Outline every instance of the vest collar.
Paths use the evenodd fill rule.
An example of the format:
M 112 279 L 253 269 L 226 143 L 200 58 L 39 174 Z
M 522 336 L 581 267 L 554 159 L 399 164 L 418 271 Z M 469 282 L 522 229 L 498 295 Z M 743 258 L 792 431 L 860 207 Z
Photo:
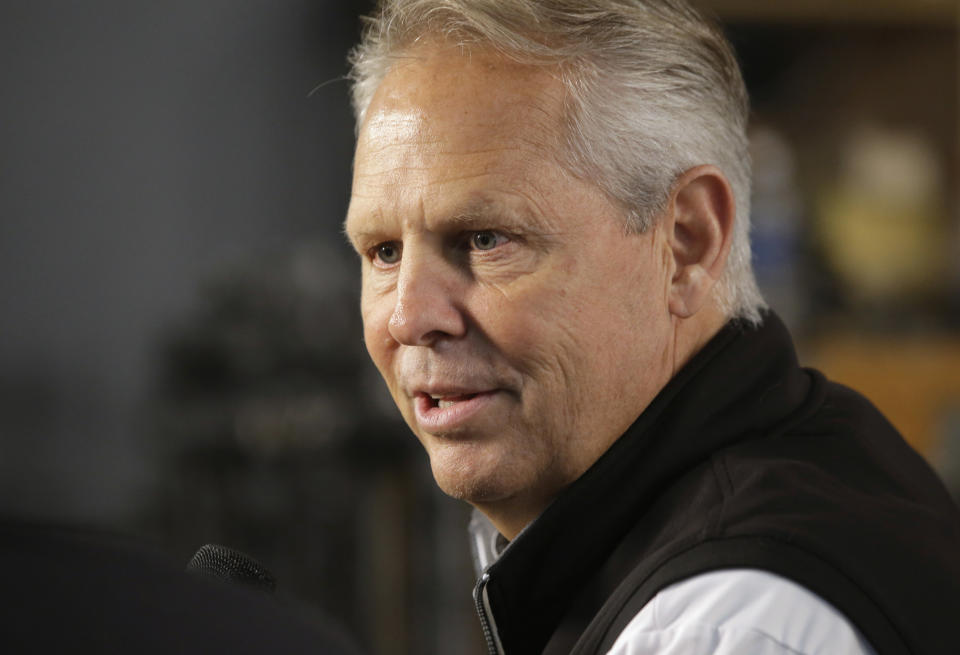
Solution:
M 585 474 L 563 491 L 534 522 L 507 545 L 486 518 L 478 515 L 470 522 L 475 563 L 488 574 L 486 591 L 505 653 L 540 653 L 571 601 L 636 520 L 670 482 L 727 446 L 782 431 L 811 412 L 809 376 L 799 368 L 790 336 L 778 316 L 768 312 L 759 328 L 729 322 L 667 384 L 634 423 Z

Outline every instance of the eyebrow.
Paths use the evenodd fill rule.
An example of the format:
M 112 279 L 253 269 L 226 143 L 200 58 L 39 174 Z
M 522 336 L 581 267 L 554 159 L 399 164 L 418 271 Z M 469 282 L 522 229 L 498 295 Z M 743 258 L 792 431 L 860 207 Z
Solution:
M 487 196 L 478 196 L 469 199 L 446 215 L 439 222 L 448 227 L 463 230 L 488 228 L 493 221 L 500 226 L 524 231 L 524 229 L 547 230 L 547 223 L 533 211 L 526 200 L 516 203 L 506 203 L 500 199 Z M 364 242 L 381 240 L 388 230 L 380 229 L 362 230 L 348 230 L 348 217 L 343 223 L 342 232 L 351 243 L 355 245 Z M 375 210 L 372 214 L 380 214 L 379 210 Z
M 365 242 L 379 236 L 381 232 L 374 230 L 350 230 L 348 226 L 350 219 L 349 212 L 342 222 L 340 231 L 350 245 L 359 251 L 361 242 Z
M 494 217 L 501 218 L 510 211 L 501 203 L 488 198 L 480 198 L 471 200 L 463 206 L 454 211 L 450 216 L 449 222 L 455 225 L 468 227 L 480 222 L 489 220 Z
M 478 197 L 470 200 L 461 207 L 452 212 L 450 219 L 451 223 L 462 228 L 481 227 L 492 220 L 517 227 L 544 228 L 544 221 L 531 208 L 528 201 L 517 203 L 506 203 L 498 199 L 487 197 Z

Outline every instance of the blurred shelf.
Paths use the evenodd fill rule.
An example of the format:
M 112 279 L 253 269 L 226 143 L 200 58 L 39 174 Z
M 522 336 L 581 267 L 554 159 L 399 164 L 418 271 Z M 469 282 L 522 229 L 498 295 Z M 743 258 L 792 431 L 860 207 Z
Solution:
M 830 23 L 835 22 L 873 24 L 910 24 L 946 27 L 956 29 L 960 26 L 960 2 L 956 0 L 804 0 L 800 2 L 792 2 L 761 0 L 693 0 L 698 7 L 714 13 L 725 22 L 737 22 Z

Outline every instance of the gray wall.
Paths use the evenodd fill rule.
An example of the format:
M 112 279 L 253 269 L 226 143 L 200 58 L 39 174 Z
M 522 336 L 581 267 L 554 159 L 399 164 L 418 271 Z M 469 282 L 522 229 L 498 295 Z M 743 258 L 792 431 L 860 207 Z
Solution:
M 357 36 L 360 2 L 292 0 L 51 1 L 9 0 L 0 5 L 0 321 L 0 509 L 83 520 L 112 522 L 129 512 L 153 473 L 143 443 L 142 406 L 156 373 L 158 342 L 196 304 L 199 281 L 248 253 L 276 249 L 316 236 L 340 242 L 337 232 L 348 198 L 352 132 L 344 75 L 346 51 Z

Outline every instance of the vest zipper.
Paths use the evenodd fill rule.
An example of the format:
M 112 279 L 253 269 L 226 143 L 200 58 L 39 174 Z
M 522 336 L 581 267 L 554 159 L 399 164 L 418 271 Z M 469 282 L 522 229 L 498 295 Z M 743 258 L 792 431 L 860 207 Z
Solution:
M 491 612 L 489 604 L 489 600 L 486 591 L 486 585 L 490 577 L 488 573 L 484 572 L 478 582 L 474 590 L 474 598 L 482 629 L 487 646 L 488 655 L 504 655 L 496 629 L 496 625 Z

